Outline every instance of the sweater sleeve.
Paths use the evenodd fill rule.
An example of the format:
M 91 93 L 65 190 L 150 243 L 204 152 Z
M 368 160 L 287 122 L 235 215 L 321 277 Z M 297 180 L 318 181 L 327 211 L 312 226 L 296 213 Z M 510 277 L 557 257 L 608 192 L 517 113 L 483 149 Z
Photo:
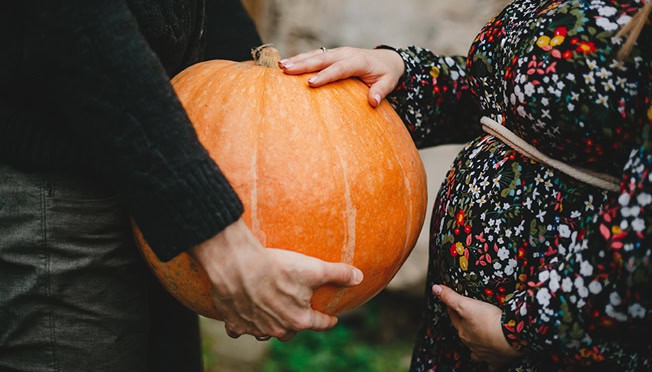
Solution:
M 67 131 L 91 146 L 102 173 L 120 193 L 129 212 L 158 257 L 165 261 L 216 234 L 238 218 L 243 210 L 242 204 L 222 173 L 201 145 L 159 61 L 139 31 L 137 23 L 124 0 L 80 0 L 61 2 L 42 1 L 29 16 L 28 24 L 35 25 L 26 35 L 26 53 L 34 73 L 42 75 L 40 90 L 42 99 L 50 100 L 59 110 Z
M 466 69 L 466 58 L 462 56 L 449 57 L 439 56 L 426 49 L 413 46 L 403 49 L 396 49 L 381 45 L 381 48 L 393 49 L 401 55 L 405 65 L 405 73 L 401 78 L 397 87 L 388 98 L 404 122 L 418 148 L 450 143 L 463 143 L 478 136 L 481 132 L 480 119 L 480 109 L 472 94 Z
M 579 231 L 577 240 L 564 256 L 539 269 L 527 286 L 517 292 L 503 305 L 503 331 L 514 348 L 541 351 L 553 345 L 578 350 L 578 355 L 591 359 L 599 356 L 599 348 L 594 345 L 593 335 L 615 331 L 624 332 L 631 328 L 649 327 L 652 318 L 652 268 L 650 260 L 652 253 L 652 143 L 650 136 L 652 125 L 652 105 L 646 115 L 647 126 L 642 137 L 644 142 L 641 147 L 632 151 L 624 169 L 620 193 L 597 213 L 595 223 L 584 231 Z

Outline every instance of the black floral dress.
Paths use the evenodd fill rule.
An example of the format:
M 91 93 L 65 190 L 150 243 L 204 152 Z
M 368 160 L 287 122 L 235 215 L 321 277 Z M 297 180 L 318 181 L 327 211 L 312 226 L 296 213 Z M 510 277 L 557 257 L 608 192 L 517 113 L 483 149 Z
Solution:
M 509 368 L 544 370 L 605 367 L 630 370 L 651 368 L 652 294 L 651 272 L 652 226 L 652 142 L 649 132 L 652 125 L 652 35 L 647 25 L 629 57 L 621 62 L 616 55 L 623 41 L 614 35 L 645 4 L 640 0 L 516 0 L 480 31 L 466 57 L 443 57 L 416 46 L 398 50 L 406 63 L 406 73 L 390 98 L 419 147 L 471 140 L 457 157 L 439 191 L 432 215 L 429 268 L 424 323 L 417 340 L 412 361 L 412 370 L 481 370 L 487 367 L 470 360 L 469 351 L 459 340 L 443 305 L 430 291 L 433 284 L 444 283 L 462 294 L 502 307 L 504 334 L 513 347 L 527 352 L 526 357 L 515 361 Z M 491 135 L 482 134 L 479 117 L 491 117 L 548 156 L 571 165 L 614 176 L 620 180 L 620 192 L 611 192 L 586 184 L 528 158 Z

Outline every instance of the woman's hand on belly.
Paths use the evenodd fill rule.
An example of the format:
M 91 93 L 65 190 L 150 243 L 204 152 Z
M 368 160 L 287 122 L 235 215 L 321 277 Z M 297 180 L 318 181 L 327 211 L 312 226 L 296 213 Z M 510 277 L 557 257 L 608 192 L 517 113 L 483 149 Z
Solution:
M 471 350 L 471 359 L 489 364 L 490 369 L 496 369 L 507 364 L 513 359 L 519 357 L 522 353 L 513 349 L 505 338 L 501 325 L 502 313 L 501 309 L 491 304 L 460 295 L 448 287 L 441 285 L 434 285 L 432 289 L 434 294 L 438 296 L 446 306 L 448 313 L 461 341 Z

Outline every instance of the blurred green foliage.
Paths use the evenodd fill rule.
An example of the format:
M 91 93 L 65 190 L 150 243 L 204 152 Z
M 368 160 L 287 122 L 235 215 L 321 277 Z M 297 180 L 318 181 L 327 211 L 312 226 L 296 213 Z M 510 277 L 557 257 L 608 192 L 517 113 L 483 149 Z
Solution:
M 356 335 L 345 325 L 339 325 L 327 332 L 307 332 L 299 333 L 291 342 L 285 343 L 278 341 L 272 343 L 270 353 L 263 366 L 263 372 L 290 372 L 309 371 L 313 372 L 328 371 L 379 371 L 407 371 L 410 353 L 412 346 L 411 342 L 405 341 L 398 341 L 382 345 L 377 345 Z
M 414 333 L 409 332 L 410 337 L 393 337 L 389 340 L 381 335 L 389 326 L 387 317 L 383 315 L 389 306 L 396 308 L 396 304 L 389 304 L 385 296 L 380 296 L 362 307 L 354 314 L 340 319 L 340 323 L 334 328 L 326 332 L 303 332 L 298 334 L 289 342 L 272 341 L 269 355 L 263 365 L 263 372 L 291 372 L 308 371 L 312 372 L 331 371 L 381 372 L 392 371 L 408 371 Z
M 255 362 L 246 362 L 223 355 L 217 355 L 211 352 L 216 341 L 207 333 L 203 335 L 204 361 L 207 372 L 315 372 L 329 371 L 376 372 L 397 372 L 408 371 L 412 349 L 421 317 L 422 302 L 420 298 L 383 292 L 368 303 L 350 313 L 341 315 L 339 324 L 331 330 L 323 332 L 300 332 L 291 341 L 283 342 L 274 339 L 269 342 L 269 348 L 262 359 Z

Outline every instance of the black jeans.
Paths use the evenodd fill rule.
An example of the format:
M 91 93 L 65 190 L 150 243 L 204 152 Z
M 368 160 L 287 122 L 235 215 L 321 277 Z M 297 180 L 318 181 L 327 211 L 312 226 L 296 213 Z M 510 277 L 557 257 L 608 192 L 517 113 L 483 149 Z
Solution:
M 0 163 L 0 371 L 201 371 L 197 317 L 165 294 L 145 266 L 133 242 L 128 218 L 115 195 L 99 181 L 73 174 L 20 171 Z

